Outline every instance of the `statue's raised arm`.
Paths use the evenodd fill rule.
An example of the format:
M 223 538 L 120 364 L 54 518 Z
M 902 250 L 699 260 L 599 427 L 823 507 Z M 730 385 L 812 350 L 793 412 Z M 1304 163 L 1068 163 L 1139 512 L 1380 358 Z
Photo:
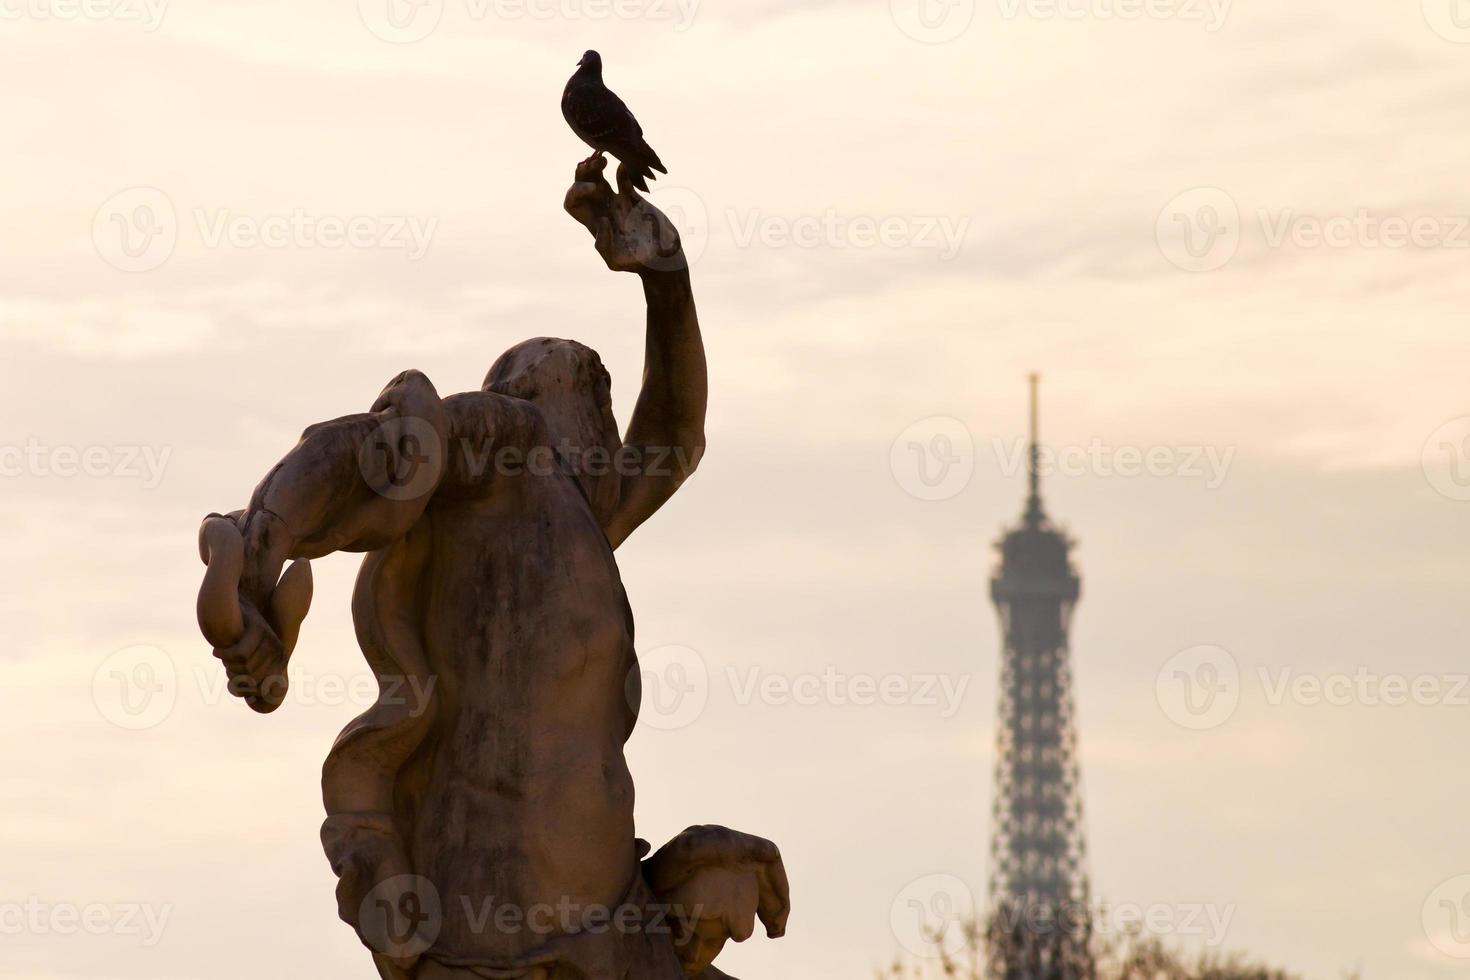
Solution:
M 592 232 L 598 253 L 612 270 L 636 273 L 641 277 L 647 304 L 647 332 L 642 387 L 623 440 L 618 502 L 604 527 L 614 548 L 668 500 L 697 466 L 705 449 L 704 423 L 708 398 L 707 371 L 704 348 L 686 261 L 678 233 L 667 217 L 636 191 L 625 167 L 618 168 L 618 194 L 614 194 L 604 177 L 605 158 L 597 156 L 579 166 L 565 202 L 566 210 Z

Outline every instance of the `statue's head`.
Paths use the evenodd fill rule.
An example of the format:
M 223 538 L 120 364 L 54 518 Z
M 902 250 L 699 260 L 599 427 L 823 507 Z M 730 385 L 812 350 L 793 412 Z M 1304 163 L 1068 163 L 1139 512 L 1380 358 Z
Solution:
M 610 377 L 595 350 L 574 341 L 552 338 L 536 338 L 511 347 L 494 363 L 486 377 L 482 390 L 526 400 L 537 407 L 547 422 L 553 447 L 571 465 L 598 519 L 606 523 L 619 503 L 619 478 L 615 462 L 622 443 L 611 407 Z

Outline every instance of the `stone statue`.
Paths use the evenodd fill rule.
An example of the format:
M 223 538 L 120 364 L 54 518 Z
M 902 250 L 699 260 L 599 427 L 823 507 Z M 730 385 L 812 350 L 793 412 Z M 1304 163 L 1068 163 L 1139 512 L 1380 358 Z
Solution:
M 770 937 L 783 935 L 790 905 L 780 852 L 770 841 L 714 826 L 691 827 L 655 853 L 634 834 L 634 786 L 622 752 L 639 712 L 640 687 L 631 615 L 613 551 L 678 489 L 700 460 L 707 395 L 705 356 L 686 263 L 672 223 L 638 194 L 621 166 L 615 194 L 598 156 L 579 166 L 564 207 L 590 231 L 608 268 L 640 275 L 648 305 L 644 383 L 623 439 L 612 416 L 609 375 L 594 351 L 573 341 L 539 338 L 515 346 L 495 361 L 481 390 L 442 398 L 425 375 L 409 370 L 391 381 L 368 412 L 313 425 L 256 488 L 246 509 L 205 519 L 199 541 L 207 568 L 198 601 L 199 626 L 227 671 L 231 692 L 262 713 L 279 707 L 287 690 L 286 668 L 312 597 L 310 560 L 339 551 L 366 553 L 351 603 L 357 636 L 380 685 L 379 700 L 340 734 L 325 763 L 323 844 L 336 875 L 339 915 L 360 935 L 384 980 L 669 980 L 726 977 L 710 964 L 727 940 L 748 939 L 758 916 Z

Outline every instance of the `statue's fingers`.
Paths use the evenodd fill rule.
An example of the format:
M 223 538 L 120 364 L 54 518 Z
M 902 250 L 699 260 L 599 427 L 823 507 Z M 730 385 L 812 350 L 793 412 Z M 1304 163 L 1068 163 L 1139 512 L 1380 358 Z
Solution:
M 291 564 L 278 583 L 272 595 L 270 606 L 272 625 L 280 638 L 286 657 L 294 651 L 302 622 L 309 611 L 313 590 L 313 580 L 310 562 L 304 559 L 299 559 Z
M 235 521 L 222 515 L 212 514 L 201 524 L 198 542 L 199 553 L 207 568 L 199 593 L 196 607 L 197 619 L 202 633 L 213 647 L 228 647 L 241 641 L 245 630 L 238 592 L 244 569 L 245 548 L 243 538 Z
M 770 840 L 717 825 L 702 825 L 688 829 L 677 838 L 682 860 L 694 865 L 711 864 L 727 867 L 761 867 L 781 860 L 779 849 Z
M 773 862 L 765 865 L 761 877 L 762 884 L 758 912 L 770 938 L 778 938 L 784 935 L 790 911 L 789 883 L 784 864 L 779 857 Z
M 242 642 L 238 648 L 245 653 L 243 660 L 235 660 L 240 672 L 247 675 L 257 687 L 276 674 L 284 674 L 286 658 L 279 640 L 259 614 L 252 609 L 247 628 L 247 642 Z
M 248 657 L 245 664 L 245 669 L 252 677 L 259 678 L 265 675 L 271 667 L 276 658 L 272 645 L 262 641 Z
M 226 689 L 230 695 L 246 700 L 259 695 L 260 684 L 256 676 L 247 669 L 245 665 L 234 666 L 226 665 L 227 684 Z
M 262 636 L 261 623 L 257 615 L 242 615 L 242 634 L 230 645 L 214 645 L 213 653 L 228 669 L 245 670 L 261 646 Z
M 233 648 L 215 648 L 213 654 L 226 669 L 227 673 L 244 671 L 247 661 L 247 653 Z
M 253 695 L 257 688 L 254 678 L 242 668 L 238 669 L 227 667 L 227 690 L 232 696 L 244 698 Z
M 283 704 L 289 687 L 289 680 L 284 659 L 278 656 L 252 669 L 247 679 L 241 681 L 244 699 L 249 707 L 260 713 L 270 713 Z
M 742 944 L 754 934 L 754 923 L 758 909 L 761 888 L 758 876 L 754 874 L 746 874 L 741 876 L 734 882 L 729 906 L 724 917 L 726 928 L 731 938 Z
M 575 170 L 575 179 L 579 182 L 597 182 L 606 183 L 604 173 L 607 163 L 607 158 L 600 153 L 579 163 Z
M 705 865 L 714 865 L 732 868 L 741 861 L 742 855 L 732 852 L 731 843 L 739 837 L 737 833 L 719 825 L 696 825 L 685 830 L 671 843 L 678 862 L 692 869 Z
M 261 714 L 267 714 L 272 713 L 284 703 L 285 683 L 285 674 L 269 677 L 262 689 L 271 693 L 251 694 L 244 699 L 250 709 Z

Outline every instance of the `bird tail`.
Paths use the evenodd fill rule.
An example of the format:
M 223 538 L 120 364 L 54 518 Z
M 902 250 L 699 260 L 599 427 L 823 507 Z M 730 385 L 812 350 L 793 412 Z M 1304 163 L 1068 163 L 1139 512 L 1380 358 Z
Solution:
M 648 160 L 648 166 L 652 167 L 660 173 L 668 173 L 670 168 L 663 165 L 663 160 L 659 160 L 659 154 L 653 152 L 653 147 L 648 146 L 648 141 L 644 139 L 644 144 L 642 144 L 642 149 L 647 156 L 644 158 Z
M 643 157 L 634 157 L 622 161 L 628 169 L 628 179 L 640 191 L 648 192 L 648 181 L 655 181 L 659 178 L 648 165 L 648 160 Z
M 664 173 L 668 172 L 656 154 L 645 140 L 639 139 L 636 143 L 620 148 L 613 148 L 609 151 L 619 158 L 627 169 L 630 181 L 634 187 L 643 192 L 649 192 L 648 181 L 657 179 L 655 171 Z
M 643 140 L 640 148 L 648 165 L 652 170 L 656 170 L 661 173 L 667 174 L 668 170 L 662 163 L 657 154 L 647 142 Z M 654 177 L 650 172 L 649 176 Z

